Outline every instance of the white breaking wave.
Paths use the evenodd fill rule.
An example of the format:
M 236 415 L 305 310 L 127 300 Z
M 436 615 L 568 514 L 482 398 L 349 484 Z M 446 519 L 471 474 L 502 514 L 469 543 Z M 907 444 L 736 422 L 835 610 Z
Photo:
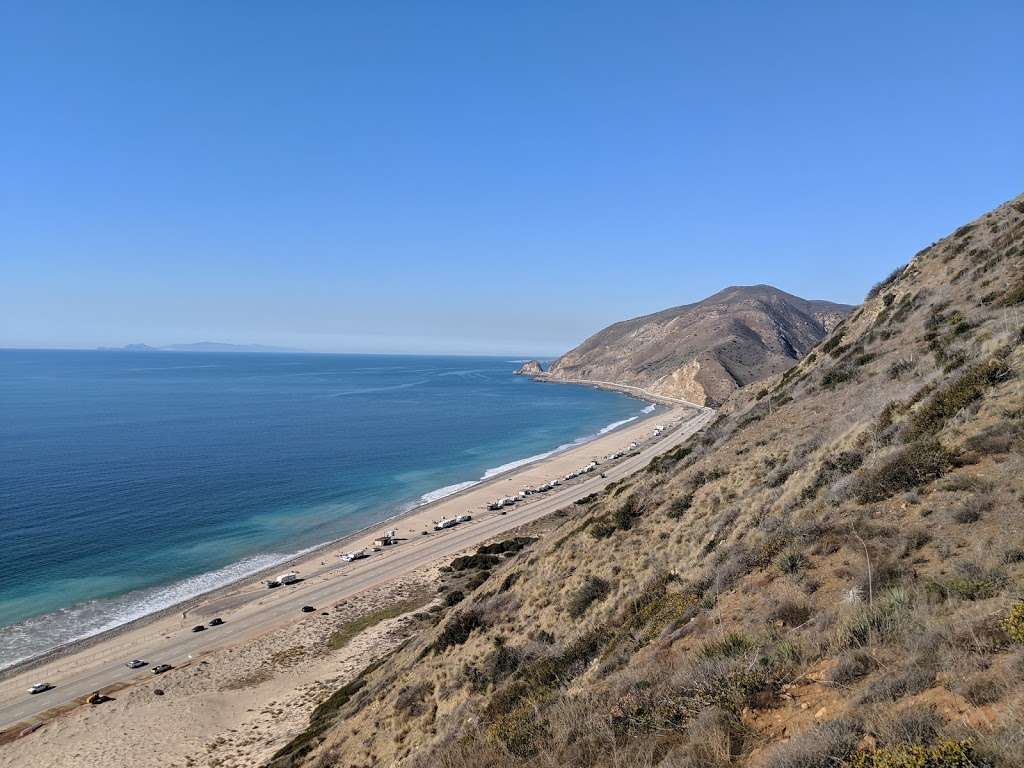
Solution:
M 641 413 L 648 414 L 654 412 L 658 405 L 652 403 L 642 409 Z
M 444 498 L 476 485 L 481 481 L 467 481 L 458 483 L 440 488 L 422 495 L 419 502 L 416 506 L 433 502 Z
M 498 475 L 528 464 L 551 456 L 565 448 L 565 445 L 550 451 L 514 461 L 495 467 L 486 470 L 482 479 L 486 480 Z
M 217 570 L 187 578 L 167 586 L 132 591 L 120 597 L 92 600 L 28 619 L 11 626 L 0 628 L 0 669 L 37 656 L 65 644 L 91 637 L 238 581 L 262 570 L 293 559 L 311 551 L 312 547 L 288 554 L 273 553 L 251 556 Z
M 608 425 L 600 430 L 597 434 L 597 436 L 601 436 L 637 419 L 639 417 L 634 416 Z
M 310 547 L 290 554 L 272 553 L 251 556 L 217 570 L 187 578 L 167 586 L 137 590 L 115 598 L 88 601 L 6 627 L 0 627 L 0 669 L 40 655 L 63 645 L 94 636 L 241 580 L 255 573 L 301 556 L 317 548 Z M 423 505 L 434 502 L 474 486 L 487 479 L 557 454 L 591 441 L 639 418 L 634 416 L 607 425 L 594 434 L 583 436 L 549 451 L 513 461 L 486 470 L 480 479 L 460 482 L 423 494 L 418 501 L 403 508 L 402 513 Z M 648 405 L 641 413 L 651 413 L 656 406 Z M 396 389 L 423 383 L 417 382 Z M 355 394 L 351 392 L 333 395 Z

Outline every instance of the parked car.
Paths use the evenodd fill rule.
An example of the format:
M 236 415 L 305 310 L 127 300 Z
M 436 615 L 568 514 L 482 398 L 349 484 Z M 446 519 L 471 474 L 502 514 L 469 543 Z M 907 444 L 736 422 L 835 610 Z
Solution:
M 205 631 L 206 628 L 205 625 L 197 625 L 193 627 L 191 631 L 194 633 Z
M 41 682 L 33 685 L 27 690 L 31 694 L 38 694 L 49 690 L 53 688 L 53 686 L 45 682 Z
M 315 611 L 316 609 L 312 606 L 306 605 L 301 608 L 302 612 L 306 613 L 310 613 Z
M 153 668 L 152 672 L 155 674 L 162 674 L 174 668 L 169 664 L 161 664 Z
M 126 666 L 131 669 L 135 669 L 140 668 L 146 666 L 148 662 L 138 659 L 133 659 L 130 661 L 125 663 Z
M 209 626 L 212 627 L 223 625 L 224 623 L 223 619 L 219 617 L 216 617 L 209 622 Z

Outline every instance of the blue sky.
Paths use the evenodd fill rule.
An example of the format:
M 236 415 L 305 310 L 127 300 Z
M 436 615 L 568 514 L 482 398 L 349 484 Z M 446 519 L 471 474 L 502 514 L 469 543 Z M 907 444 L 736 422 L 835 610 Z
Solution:
M 0 346 L 80 346 L 208 340 L 285 345 L 320 351 L 555 354 L 614 320 L 700 299 L 730 284 L 770 283 L 804 297 L 858 302 L 871 284 L 949 230 L 1024 190 L 1024 6 L 1020 3 L 695 3 L 219 2 L 57 3 L 0 1 Z

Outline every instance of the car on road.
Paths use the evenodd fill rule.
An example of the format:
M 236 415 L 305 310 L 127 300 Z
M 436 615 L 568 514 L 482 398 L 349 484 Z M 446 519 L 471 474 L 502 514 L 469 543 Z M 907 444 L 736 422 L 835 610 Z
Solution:
M 205 625 L 197 625 L 193 627 L 191 631 L 194 633 L 205 631 L 206 628 Z
M 131 669 L 135 669 L 140 668 L 146 666 L 148 662 L 138 659 L 132 659 L 130 662 L 126 662 L 125 666 Z
M 174 668 L 169 664 L 161 664 L 153 668 L 152 672 L 155 674 L 162 674 Z
M 209 622 L 209 626 L 212 627 L 223 625 L 224 623 L 223 619 L 219 617 L 216 617 Z
M 306 606 L 302 606 L 301 611 L 305 613 L 310 613 L 315 611 L 316 610 L 313 606 L 305 605 Z
M 31 694 L 38 694 L 49 690 L 54 687 L 48 683 L 44 682 L 40 682 L 33 685 L 27 690 Z

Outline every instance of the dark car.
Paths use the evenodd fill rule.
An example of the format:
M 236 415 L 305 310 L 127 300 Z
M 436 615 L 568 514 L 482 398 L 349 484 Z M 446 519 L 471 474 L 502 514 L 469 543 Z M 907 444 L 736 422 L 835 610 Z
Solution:
M 203 625 L 196 625 L 190 630 L 194 633 L 203 631 L 207 628 Z
M 168 664 L 161 664 L 153 668 L 152 672 L 155 674 L 161 674 L 173 669 L 172 665 Z
M 301 611 L 305 613 L 310 613 L 315 611 L 316 609 L 312 606 L 306 605 L 301 608 Z
M 219 626 L 225 623 L 224 622 L 223 619 L 219 617 L 212 619 L 209 623 L 210 628 L 211 627 Z

